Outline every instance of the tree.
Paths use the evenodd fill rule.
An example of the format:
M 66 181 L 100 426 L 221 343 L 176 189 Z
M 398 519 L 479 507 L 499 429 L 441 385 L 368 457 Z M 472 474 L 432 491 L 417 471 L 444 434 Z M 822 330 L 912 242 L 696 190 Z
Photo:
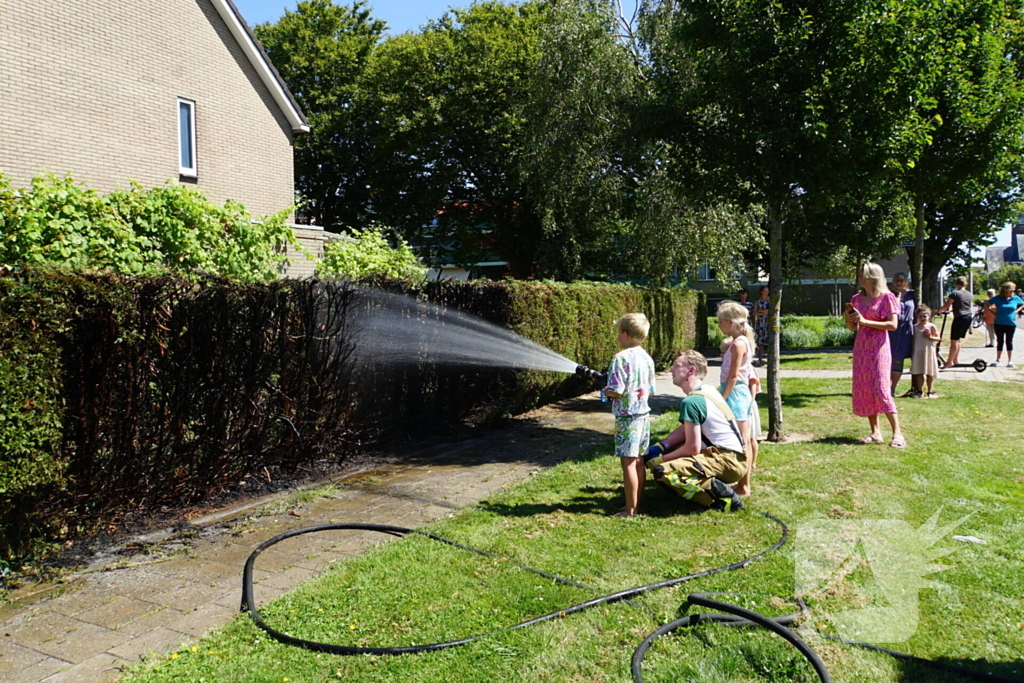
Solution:
M 949 262 L 967 263 L 974 248 L 992 243 L 992 234 L 1019 213 L 1024 155 L 1024 58 L 1021 51 L 1024 34 L 1024 4 L 1018 0 L 975 0 L 958 3 L 943 3 L 934 18 L 939 34 L 940 73 L 922 105 L 919 116 L 941 122 L 918 157 L 904 171 L 902 179 L 914 207 L 916 244 L 912 254 L 914 283 L 924 301 L 936 303 L 941 296 L 936 287 L 939 273 Z
M 819 197 L 842 196 L 846 188 L 875 184 L 888 168 L 915 157 L 934 123 L 920 118 L 911 105 L 930 84 L 932 65 L 921 27 L 926 21 L 928 7 L 893 4 L 885 7 L 863 0 L 815 0 L 798 3 L 779 0 L 722 0 L 713 4 L 696 0 L 654 0 L 646 7 L 644 35 L 652 59 L 652 78 L 661 112 L 661 135 L 673 140 L 680 167 L 688 172 L 688 182 L 705 193 L 764 206 L 769 248 L 771 296 L 768 390 L 770 400 L 769 440 L 784 439 L 779 378 L 779 316 L 784 274 L 784 227 L 799 206 L 821 205 Z
M 524 160 L 527 188 L 542 217 L 543 241 L 539 256 L 541 273 L 563 279 L 622 277 L 661 285 L 706 263 L 727 277 L 737 271 L 737 256 L 742 248 L 760 246 L 757 213 L 723 202 L 700 203 L 693 201 L 673 171 L 672 154 L 661 141 L 646 134 L 649 89 L 645 62 L 636 45 L 630 20 L 621 15 L 621 5 L 607 0 L 552 3 L 541 29 L 540 54 L 528 108 Z
M 372 18 L 366 0 L 354 0 L 351 6 L 336 5 L 330 0 L 300 0 L 294 11 L 286 11 L 277 23 L 257 25 L 254 31 L 310 121 L 310 132 L 296 137 L 294 142 L 296 190 L 303 199 L 302 212 L 312 218 L 316 224 L 329 228 L 360 224 L 366 219 L 366 207 L 370 204 L 368 171 L 373 167 L 374 141 L 364 116 L 355 108 L 360 79 L 386 28 L 386 23 Z
M 484 1 L 466 10 L 453 10 L 418 33 L 394 37 L 380 46 L 362 82 L 360 109 L 380 134 L 375 141 L 379 153 L 370 183 L 370 206 L 373 217 L 400 230 L 410 240 L 428 235 L 435 240 L 457 240 L 472 254 L 471 236 L 480 234 L 481 225 L 488 230 L 487 246 L 509 262 L 515 278 L 532 274 L 541 237 L 540 218 L 526 189 L 522 169 L 522 141 L 531 77 L 538 63 L 538 35 L 545 4 L 537 1 L 515 5 Z M 438 210 L 446 209 L 447 218 L 438 222 Z M 464 216 L 456 207 L 471 207 Z

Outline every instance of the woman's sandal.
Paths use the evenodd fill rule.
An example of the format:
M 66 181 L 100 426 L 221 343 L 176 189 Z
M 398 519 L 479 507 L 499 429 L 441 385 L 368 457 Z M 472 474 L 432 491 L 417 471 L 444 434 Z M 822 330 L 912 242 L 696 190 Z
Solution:
M 889 446 L 893 448 L 902 449 L 906 447 L 907 443 L 905 438 L 901 436 L 902 437 L 894 437 L 890 443 Z
M 859 440 L 859 443 L 864 444 L 881 443 L 883 440 L 881 436 L 871 435 L 867 437 L 863 438 Z

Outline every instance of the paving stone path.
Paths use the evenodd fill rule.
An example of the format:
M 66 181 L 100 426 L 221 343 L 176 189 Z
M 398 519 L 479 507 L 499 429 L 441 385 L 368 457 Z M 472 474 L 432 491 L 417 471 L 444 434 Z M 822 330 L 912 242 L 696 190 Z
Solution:
M 9 683 L 113 682 L 124 665 L 171 651 L 236 617 L 241 599 L 241 572 L 245 561 L 257 544 L 289 529 L 327 523 L 368 522 L 414 527 L 443 517 L 551 465 L 595 446 L 609 446 L 613 422 L 606 406 L 590 395 L 543 408 L 520 418 L 513 427 L 490 432 L 485 438 L 436 446 L 404 458 L 401 463 L 335 483 L 337 488 L 325 497 L 287 509 L 282 496 L 238 506 L 192 522 L 187 547 L 177 554 L 108 558 L 71 576 L 61 586 L 24 588 L 0 612 L 0 680 Z M 332 538 L 299 536 L 262 553 L 256 569 L 256 598 L 261 604 L 280 595 L 330 564 L 352 556 L 383 540 L 380 534 L 342 532 Z M 1000 369 L 977 373 L 972 370 L 944 372 L 941 379 L 999 381 L 1023 378 L 1018 371 Z M 673 409 L 682 395 L 665 372 L 659 376 L 655 413 Z M 180 542 L 183 534 L 167 531 L 134 540 L 140 545 Z M 849 377 L 849 372 L 783 371 L 783 377 Z M 991 349 L 966 349 L 963 358 L 994 356 Z M 277 501 L 274 513 L 251 514 Z M 707 381 L 717 383 L 718 367 L 712 367 Z

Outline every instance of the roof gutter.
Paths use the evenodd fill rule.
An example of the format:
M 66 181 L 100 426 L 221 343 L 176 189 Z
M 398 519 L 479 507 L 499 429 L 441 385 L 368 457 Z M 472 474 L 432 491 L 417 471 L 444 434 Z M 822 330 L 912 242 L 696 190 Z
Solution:
M 309 132 L 310 128 L 303 113 L 281 77 L 274 67 L 269 58 L 234 4 L 231 0 L 210 0 L 225 23 L 286 117 L 294 132 Z

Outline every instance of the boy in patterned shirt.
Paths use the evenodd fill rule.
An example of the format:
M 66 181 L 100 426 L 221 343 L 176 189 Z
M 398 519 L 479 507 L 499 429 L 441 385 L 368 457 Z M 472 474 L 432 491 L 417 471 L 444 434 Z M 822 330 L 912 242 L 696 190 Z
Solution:
M 641 346 L 649 331 L 650 324 L 642 313 L 630 313 L 617 320 L 618 344 L 622 350 L 613 357 L 609 368 L 607 385 L 603 393 L 612 400 L 612 411 L 615 418 L 615 453 L 620 459 L 623 472 L 626 505 L 614 516 L 627 517 L 637 514 L 646 478 L 646 473 L 642 456 L 648 448 L 650 439 L 649 396 L 655 392 L 655 369 L 653 360 Z

